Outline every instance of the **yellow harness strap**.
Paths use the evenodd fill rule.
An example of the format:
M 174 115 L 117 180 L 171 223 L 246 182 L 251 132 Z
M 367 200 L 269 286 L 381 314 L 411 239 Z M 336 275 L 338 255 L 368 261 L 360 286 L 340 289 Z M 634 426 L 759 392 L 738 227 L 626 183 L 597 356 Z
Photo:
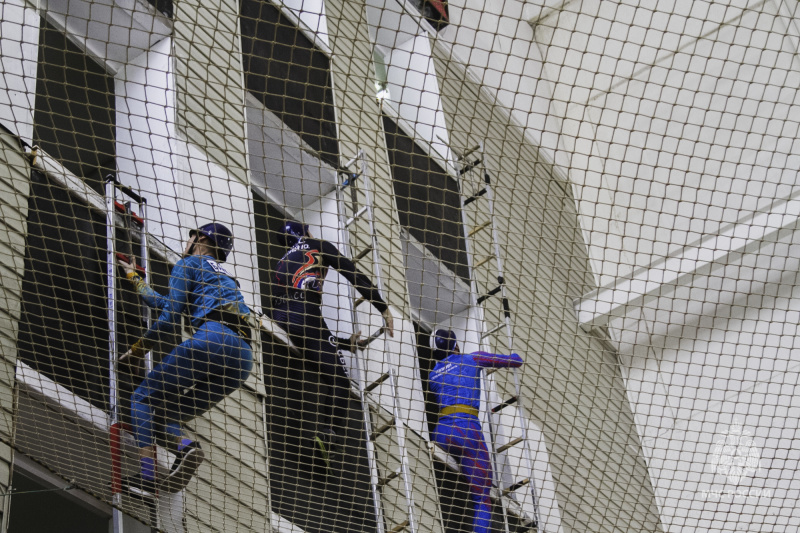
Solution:
M 454 405 L 448 406 L 440 411 L 439 416 L 442 417 L 449 415 L 458 414 L 465 414 L 474 416 L 478 417 L 479 413 L 478 409 L 462 404 L 456 404 Z

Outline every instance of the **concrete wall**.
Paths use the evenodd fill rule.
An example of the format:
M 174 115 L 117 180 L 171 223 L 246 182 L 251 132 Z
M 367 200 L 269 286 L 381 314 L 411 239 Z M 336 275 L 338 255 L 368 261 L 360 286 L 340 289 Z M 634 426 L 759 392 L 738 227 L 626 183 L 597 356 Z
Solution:
M 0 489 L 5 493 L 10 488 L 12 470 L 14 434 L 15 392 L 15 369 L 17 358 L 16 349 L 19 315 L 20 317 L 25 258 L 25 241 L 29 186 L 29 165 L 19 139 L 0 125 L 0 197 L 3 201 L 0 205 L 3 214 L 0 228 L 0 278 L 2 290 L 0 302 Z M 3 513 L 8 511 L 7 503 L 10 498 L 4 498 Z M 4 526 L 7 522 L 5 516 L 1 519 Z
M 243 183 L 249 183 L 245 153 L 244 108 L 244 94 L 238 17 L 240 5 L 234 1 L 209 3 L 199 2 L 184 2 L 177 4 L 174 27 L 177 93 L 177 121 L 182 132 L 190 141 L 210 156 L 213 160 L 227 169 L 231 176 Z

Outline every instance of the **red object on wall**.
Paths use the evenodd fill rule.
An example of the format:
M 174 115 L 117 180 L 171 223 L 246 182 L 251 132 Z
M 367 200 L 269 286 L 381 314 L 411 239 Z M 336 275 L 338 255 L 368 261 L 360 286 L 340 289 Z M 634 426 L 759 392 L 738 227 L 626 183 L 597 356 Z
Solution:
M 133 211 L 128 209 L 124 204 L 118 201 L 114 202 L 116 210 L 123 214 L 129 212 L 132 218 L 140 227 L 144 227 L 144 220 Z
M 141 276 L 144 277 L 146 276 L 146 272 L 144 268 L 140 265 L 135 263 L 133 259 L 126 255 L 120 252 L 116 252 L 116 257 L 122 260 L 127 263 L 135 265 L 133 266 Z
M 449 22 L 446 6 L 446 1 L 438 0 L 427 0 L 430 5 L 439 12 L 443 20 Z

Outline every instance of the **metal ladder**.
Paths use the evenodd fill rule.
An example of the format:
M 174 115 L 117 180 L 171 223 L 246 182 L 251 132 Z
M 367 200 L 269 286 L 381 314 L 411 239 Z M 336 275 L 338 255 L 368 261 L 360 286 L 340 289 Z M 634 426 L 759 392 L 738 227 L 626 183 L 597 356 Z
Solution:
M 107 297 L 109 332 L 109 406 L 111 467 L 112 521 L 114 533 L 124 533 L 124 514 L 121 509 L 122 443 L 122 432 L 130 429 L 120 420 L 120 401 L 119 397 L 117 323 L 116 299 L 117 258 L 126 258 L 140 271 L 145 282 L 149 282 L 149 248 L 147 242 L 147 200 L 128 187 L 119 183 L 113 175 L 108 175 L 105 180 L 107 261 Z M 128 217 L 133 217 L 129 206 L 118 201 L 118 191 L 138 204 L 138 221 L 141 226 L 141 265 L 137 266 L 132 253 L 128 256 L 117 251 L 116 228 L 116 214 L 120 213 Z M 158 519 L 156 503 L 147 504 L 151 524 L 156 528 Z M 150 326 L 150 313 L 146 305 L 142 304 L 142 317 L 146 326 Z M 151 353 L 147 353 L 145 359 L 145 371 L 151 371 L 153 363 Z M 130 226 L 126 224 L 128 231 Z
M 512 370 L 514 385 L 514 395 L 499 402 L 492 368 L 484 373 L 484 386 L 487 409 L 487 416 L 491 438 L 491 449 L 496 482 L 502 506 L 505 531 L 510 532 L 508 517 L 510 503 L 507 497 L 524 486 L 529 486 L 533 507 L 533 520 L 525 524 L 526 529 L 538 527 L 540 514 L 533 471 L 533 454 L 528 437 L 528 428 L 521 390 L 519 368 Z M 460 153 L 451 147 L 459 177 L 458 183 L 461 191 L 469 173 L 478 172 L 482 187 L 466 198 L 462 189 L 461 196 L 462 217 L 466 217 L 465 207 L 476 201 L 488 202 L 487 210 L 482 211 L 488 215 L 489 220 L 471 229 L 467 239 L 468 252 L 472 253 L 469 239 L 490 227 L 492 242 L 492 253 L 472 265 L 472 295 L 480 294 L 474 271 L 495 260 L 497 285 L 473 300 L 479 311 L 479 320 L 484 326 L 480 339 L 482 346 L 493 335 L 505 328 L 507 350 L 513 353 L 514 339 L 510 307 L 507 295 L 502 256 L 495 216 L 491 177 L 486 167 L 483 142 Z M 526 472 L 522 478 L 504 484 L 502 465 L 505 461 L 505 451 L 519 445 L 523 446 L 523 462 Z M 500 418 L 504 410 L 512 406 L 516 407 L 516 417 L 519 421 L 521 435 L 501 444 Z M 490 326 L 486 324 L 484 304 L 493 297 L 501 298 L 503 322 Z
M 364 415 L 365 436 L 368 459 L 370 464 L 371 482 L 377 528 L 377 533 L 399 533 L 403 531 L 417 533 L 418 526 L 413 499 L 405 431 L 400 412 L 398 397 L 397 378 L 393 368 L 371 383 L 366 382 L 367 363 L 361 361 L 363 350 L 357 350 L 353 358 L 358 378 L 358 389 Z M 373 215 L 368 163 L 364 150 L 359 150 L 358 154 L 337 170 L 337 174 L 345 179 L 337 185 L 337 201 L 342 204 L 339 210 L 347 248 L 351 248 L 347 230 L 358 220 L 363 218 L 369 223 L 369 243 L 357 253 L 351 253 L 352 259 L 356 264 L 371 253 L 375 283 L 379 291 L 383 295 L 377 237 Z M 403 495 L 405 499 L 405 519 L 390 525 L 386 523 L 387 518 L 382 503 L 381 495 L 390 488 L 390 483 L 401 477 Z M 378 445 L 378 439 L 390 438 L 393 428 L 395 436 L 395 443 L 399 451 L 399 468 L 381 477 L 377 452 L 386 450 L 387 458 L 391 458 L 391 444 L 384 446 Z M 393 403 L 390 417 L 376 402 L 369 401 L 369 395 L 388 381 Z M 355 289 L 351 287 L 351 295 L 355 301 L 351 307 L 352 321 L 355 329 L 359 324 L 357 307 L 364 300 L 355 298 Z M 365 204 L 359 208 L 356 183 L 360 180 Z M 382 326 L 367 338 L 367 345 L 384 333 Z M 348 204 L 343 194 L 349 187 L 351 216 L 344 215 Z M 373 430 L 373 418 L 379 427 Z M 382 418 L 388 418 L 387 422 L 381 423 Z

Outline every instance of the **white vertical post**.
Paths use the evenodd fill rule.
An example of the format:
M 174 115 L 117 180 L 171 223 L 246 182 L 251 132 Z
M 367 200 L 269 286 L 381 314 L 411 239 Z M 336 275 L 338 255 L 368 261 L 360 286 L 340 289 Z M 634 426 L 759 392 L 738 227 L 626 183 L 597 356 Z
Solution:
M 393 406 L 393 413 L 398 444 L 401 460 L 401 466 L 406 502 L 410 533 L 417 533 L 417 527 L 413 497 L 411 482 L 409 473 L 410 469 L 408 459 L 406 445 L 405 430 L 401 415 L 398 398 L 397 381 L 395 370 L 392 368 L 390 371 L 390 385 L 392 390 Z
M 378 489 L 379 479 L 379 473 L 377 465 L 375 447 L 372 437 L 372 422 L 366 392 L 366 364 L 361 364 L 361 351 L 357 349 L 353 356 L 353 362 L 358 381 L 359 398 L 362 408 L 365 436 L 365 442 L 369 467 L 371 490 L 376 523 L 376 533 L 384 533 L 385 526 L 381 502 L 381 495 Z M 346 201 L 342 196 L 343 187 L 336 188 L 337 200 L 339 206 L 340 224 L 344 239 L 348 247 L 350 257 L 354 254 L 349 242 L 345 211 L 346 207 Z M 363 153 L 360 149 L 355 159 L 349 163 L 359 162 L 361 177 L 366 180 L 367 165 L 366 160 L 362 157 Z M 359 323 L 355 306 L 351 304 L 351 316 L 353 327 L 357 327 Z M 339 171 L 348 176 L 347 186 L 355 187 L 355 178 L 346 173 L 347 167 Z M 355 300 L 355 290 L 351 286 L 351 302 Z
M 474 274 L 472 280 L 473 305 L 478 306 L 479 318 L 485 330 L 481 337 L 482 341 L 496 331 L 504 328 L 500 325 L 491 329 L 487 328 L 483 310 L 480 306 L 489 296 L 500 293 L 503 311 L 506 334 L 506 344 L 509 352 L 513 352 L 513 327 L 504 276 L 504 267 L 494 209 L 494 200 L 491 179 L 487 169 L 483 141 L 473 148 L 467 150 L 461 157 L 461 175 L 473 170 L 479 170 L 483 188 L 465 201 L 460 181 L 459 188 L 461 195 L 462 219 L 466 223 L 464 206 L 484 196 L 488 204 L 489 225 L 491 226 L 492 248 L 497 270 L 498 287 L 487 294 L 475 299 L 478 289 Z M 533 456 L 528 438 L 528 428 L 522 400 L 519 372 L 515 367 L 513 371 L 516 411 L 522 433 L 523 452 L 528 472 L 528 482 L 533 503 L 534 519 L 538 525 L 539 515 L 538 502 L 533 474 Z M 487 407 L 487 415 L 492 443 L 492 454 L 497 486 L 500 491 L 501 501 L 504 517 L 505 531 L 509 531 L 507 506 L 503 494 L 502 474 L 499 470 L 500 462 L 498 456 L 496 439 L 498 430 L 494 416 L 501 417 L 500 413 L 493 413 L 491 377 L 487 376 L 484 384 Z M 467 250 L 471 269 L 472 267 L 472 253 L 470 243 L 467 239 Z M 476 152 L 478 159 L 472 163 L 466 161 L 467 156 Z M 485 260 L 478 264 L 484 264 Z
M 151 281 L 150 254 L 149 255 L 148 234 L 147 202 L 144 198 L 140 198 L 139 204 L 140 216 L 142 220 L 141 237 L 141 245 L 140 249 L 141 265 L 144 271 L 144 280 L 148 285 Z M 143 315 L 143 320 L 146 330 L 150 327 L 152 322 L 150 309 L 143 301 L 142 305 Z M 152 351 L 148 351 L 145 357 L 145 373 L 152 371 L 154 364 Z
M 109 401 L 111 460 L 112 494 L 112 521 L 114 533 L 123 533 L 124 516 L 120 509 L 121 501 L 121 432 L 119 416 L 119 392 L 117 374 L 118 355 L 117 350 L 116 291 L 116 258 L 115 215 L 116 183 L 112 176 L 105 181 L 107 257 L 107 302 L 109 337 Z

